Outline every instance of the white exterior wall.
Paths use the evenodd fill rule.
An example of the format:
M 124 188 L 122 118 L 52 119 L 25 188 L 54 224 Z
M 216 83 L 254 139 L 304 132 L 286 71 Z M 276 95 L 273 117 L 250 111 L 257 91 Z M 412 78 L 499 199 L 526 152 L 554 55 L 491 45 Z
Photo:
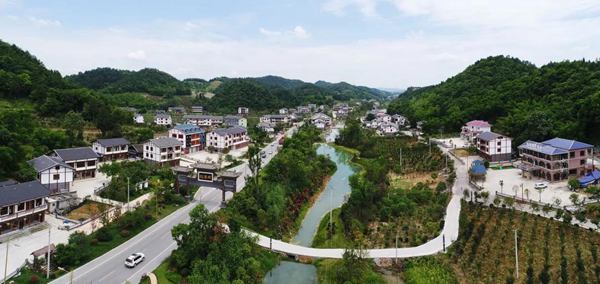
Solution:
M 54 167 L 45 170 L 38 173 L 40 183 L 45 185 L 55 183 L 72 183 L 74 179 L 74 172 L 72 169 L 62 166 L 58 166 L 58 170 Z M 59 179 L 54 181 L 54 175 L 59 174 Z
M 109 147 L 112 149 L 109 151 L 107 151 L 107 148 L 103 147 L 103 146 L 96 142 L 94 142 L 92 146 L 93 151 L 99 154 L 105 155 L 107 154 L 111 155 L 116 154 L 128 153 L 128 146 L 126 145 L 120 145 L 112 147 Z M 118 147 L 118 149 L 114 149 Z
M 171 125 L 172 123 L 172 119 L 170 116 L 166 118 L 162 118 L 156 117 L 155 119 L 155 123 L 158 125 Z
M 144 117 L 141 115 L 135 115 L 134 118 L 134 122 L 139 124 L 143 124 L 144 122 Z
M 181 155 L 181 151 L 182 147 L 179 147 L 179 150 L 176 150 L 176 147 L 173 147 L 173 158 L 168 160 L 167 156 L 166 158 L 167 152 L 161 152 L 161 148 L 158 147 L 153 144 L 155 143 L 150 142 L 146 142 L 143 146 L 143 158 L 146 159 L 158 162 L 167 162 L 172 160 L 179 159 Z
M 488 154 L 492 155 L 501 154 L 510 154 L 512 151 L 512 139 L 507 137 L 502 137 L 488 142 L 488 146 L 489 152 Z

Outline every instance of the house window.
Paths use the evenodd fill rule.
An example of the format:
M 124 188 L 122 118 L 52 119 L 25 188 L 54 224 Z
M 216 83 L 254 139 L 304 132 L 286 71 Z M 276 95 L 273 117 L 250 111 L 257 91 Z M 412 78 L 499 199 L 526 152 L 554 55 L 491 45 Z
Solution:
M 57 172 L 60 168 L 61 167 L 57 165 L 56 167 L 55 165 L 55 170 L 57 170 Z
M 497 148 L 497 153 L 500 153 L 501 152 L 501 148 Z
M 584 156 L 585 155 L 585 151 L 583 150 L 581 151 L 580 152 L 580 156 Z
M 77 166 L 78 168 L 81 167 L 85 167 L 85 162 L 77 162 Z
M 145 149 L 148 150 L 149 150 L 149 148 L 146 144 Z
M 8 215 L 9 213 L 9 207 L 8 206 L 0 208 L 0 216 Z
M 497 141 L 497 145 L 500 146 L 501 144 L 500 140 L 498 143 Z
M 53 180 L 59 180 L 60 178 L 60 174 L 54 174 L 53 176 Z
M 36 207 L 38 207 L 42 205 L 42 198 L 38 198 L 40 199 L 36 199 L 35 204 Z
M 95 166 L 95 161 L 88 161 L 87 164 L 89 166 Z
M 21 211 L 25 210 L 25 204 L 26 206 L 25 202 L 21 202 L 23 203 L 19 203 L 17 211 Z
M 580 165 L 584 165 L 585 163 L 585 159 L 581 159 L 583 160 L 580 160 Z

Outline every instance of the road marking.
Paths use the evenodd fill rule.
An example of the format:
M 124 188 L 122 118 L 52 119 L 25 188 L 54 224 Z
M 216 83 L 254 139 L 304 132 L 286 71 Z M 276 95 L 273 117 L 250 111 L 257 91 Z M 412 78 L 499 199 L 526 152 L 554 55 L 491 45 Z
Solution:
M 99 282 L 97 283 L 106 283 L 103 281 L 102 280 L 110 276 L 116 272 L 116 271 L 113 270 L 113 271 L 104 276 L 98 280 Z

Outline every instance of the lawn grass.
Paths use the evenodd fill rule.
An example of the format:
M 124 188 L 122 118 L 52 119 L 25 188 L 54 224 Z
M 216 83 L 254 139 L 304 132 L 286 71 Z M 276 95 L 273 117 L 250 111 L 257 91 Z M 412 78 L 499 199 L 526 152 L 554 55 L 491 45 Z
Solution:
M 30 280 L 35 276 L 38 280 L 37 284 L 41 284 L 50 283 L 48 282 L 52 280 L 51 279 L 47 279 L 45 274 L 43 275 L 28 268 L 23 268 L 25 269 L 22 269 L 19 276 L 11 278 L 11 279 L 7 281 L 7 283 L 11 283 L 11 281 L 15 281 L 14 282 L 19 284 L 24 283 L 22 284 L 29 283 L 34 283 Z

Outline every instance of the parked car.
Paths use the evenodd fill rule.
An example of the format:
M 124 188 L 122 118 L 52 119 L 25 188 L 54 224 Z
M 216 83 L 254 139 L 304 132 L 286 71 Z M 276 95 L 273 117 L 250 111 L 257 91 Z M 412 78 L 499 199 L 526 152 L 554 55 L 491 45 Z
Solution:
M 263 150 L 263 152 L 261 152 L 261 158 L 264 158 L 262 159 L 266 158 L 266 154 Z
M 546 189 L 548 186 L 548 184 L 544 182 L 539 182 L 541 183 L 535 183 L 534 186 L 535 189 Z
M 145 255 L 142 253 L 135 253 L 126 258 L 125 262 L 125 266 L 129 268 L 133 268 L 135 267 L 145 259 Z

